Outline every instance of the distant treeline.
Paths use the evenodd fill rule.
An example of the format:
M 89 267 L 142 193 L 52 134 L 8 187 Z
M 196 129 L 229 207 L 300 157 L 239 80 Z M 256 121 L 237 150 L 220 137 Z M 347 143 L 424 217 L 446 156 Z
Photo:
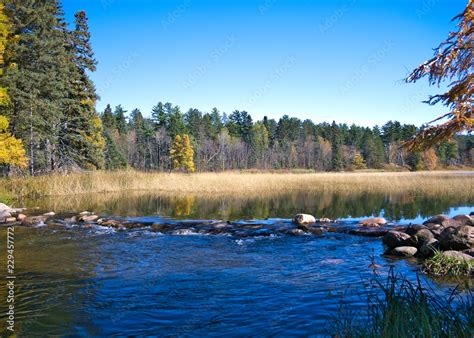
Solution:
M 248 112 L 237 110 L 227 115 L 214 108 L 210 113 L 192 109 L 183 114 L 178 106 L 167 103 L 159 103 L 145 116 L 137 108 L 128 114 L 119 104 L 113 111 L 110 105 L 100 115 L 96 110 L 97 95 L 89 74 L 97 69 L 91 44 L 87 17 L 84 11 L 76 13 L 73 28 L 65 22 L 60 0 L 30 1 L 3 0 L 0 4 L 0 173 L 28 171 L 31 175 L 79 169 L 116 169 L 131 167 L 142 170 L 170 170 L 174 167 L 189 171 L 218 171 L 232 169 L 311 169 L 324 171 L 372 168 L 381 168 L 385 165 L 407 167 L 413 169 L 432 169 L 440 166 L 473 164 L 473 137 L 461 135 L 434 148 L 423 152 L 409 154 L 400 148 L 403 141 L 412 138 L 418 129 L 413 125 L 403 125 L 398 122 L 389 122 L 382 127 L 368 128 L 332 123 L 315 124 L 310 120 L 303 120 L 285 115 L 278 120 L 265 118 L 261 121 L 254 121 Z M 194 164 L 187 157 L 194 159 Z
M 172 141 L 176 135 L 190 134 L 194 150 L 194 160 L 197 171 L 219 171 L 231 169 L 311 169 L 321 171 L 334 171 L 355 169 L 393 167 L 399 166 L 415 170 L 425 169 L 429 170 L 444 166 L 461 165 L 472 166 L 474 136 L 459 135 L 453 140 L 444 142 L 434 148 L 418 153 L 407 153 L 400 147 L 403 142 L 413 137 L 418 130 L 416 126 L 390 121 L 380 127 L 370 128 L 344 124 L 314 123 L 310 119 L 303 120 L 285 115 L 278 120 L 266 118 L 254 122 L 250 114 L 245 111 L 235 111 L 229 114 L 221 113 L 215 108 L 208 112 L 202 112 L 197 109 L 189 109 L 186 113 L 182 113 L 179 107 L 171 104 L 159 102 L 146 119 L 139 109 L 133 109 L 129 115 L 120 104 L 113 110 L 109 104 L 101 115 L 106 141 L 105 157 L 107 169 L 116 169 L 128 166 L 142 170 L 171 170 L 169 151 Z

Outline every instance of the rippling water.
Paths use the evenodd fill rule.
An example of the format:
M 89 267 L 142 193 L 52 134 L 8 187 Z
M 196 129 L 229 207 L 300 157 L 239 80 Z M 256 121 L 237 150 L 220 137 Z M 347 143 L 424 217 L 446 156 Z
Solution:
M 380 275 L 384 277 L 391 265 L 414 281 L 418 267 L 416 261 L 392 260 L 381 256 L 383 249 L 380 239 L 354 236 L 340 233 L 328 233 L 322 236 L 293 236 L 274 233 L 266 236 L 200 235 L 190 232 L 182 232 L 178 235 L 161 234 L 147 229 L 120 231 L 100 227 L 86 228 L 77 226 L 69 228 L 56 227 L 25 228 L 15 227 L 16 287 L 16 330 L 21 335 L 71 335 L 75 336 L 142 335 L 200 336 L 205 335 L 295 335 L 324 334 L 329 332 L 331 320 L 342 313 L 360 317 L 366 305 L 365 294 L 370 291 L 368 282 L 373 275 L 370 255 L 381 266 Z M 472 200 L 446 201 L 441 198 L 424 204 L 423 196 L 407 196 L 398 198 L 387 196 L 319 197 L 306 195 L 250 200 L 186 197 L 166 197 L 140 194 L 135 196 L 120 197 L 103 195 L 80 202 L 72 209 L 68 201 L 31 201 L 25 203 L 59 211 L 80 211 L 84 208 L 106 214 L 136 216 L 146 216 L 147 221 L 166 216 L 182 219 L 231 219 L 285 217 L 303 209 L 320 216 L 344 218 L 383 214 L 401 222 L 420 221 L 429 214 L 444 212 L 455 214 L 472 211 Z M 439 290 L 448 290 L 453 284 L 430 280 Z M 2 284 L 0 291 L 2 303 L 6 296 L 6 287 Z M 1 239 L 5 242 L 6 228 L 0 228 Z M 2 308 L 2 331 L 6 315 Z M 5 252 L 1 252 L 0 259 L 5 262 Z

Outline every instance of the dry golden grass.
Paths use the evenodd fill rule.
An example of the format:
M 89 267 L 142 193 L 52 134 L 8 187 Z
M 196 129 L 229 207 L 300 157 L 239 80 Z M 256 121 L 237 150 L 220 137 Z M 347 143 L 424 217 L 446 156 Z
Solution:
M 309 191 L 332 192 L 416 192 L 427 194 L 452 194 L 461 193 L 473 198 L 474 175 L 456 172 L 365 172 L 331 173 L 260 173 L 238 172 L 183 174 L 177 173 L 147 173 L 128 170 L 116 172 L 107 172 L 103 171 L 33 177 L 0 179 L 0 190 L 14 197 L 33 197 L 71 195 L 75 194 L 151 190 L 164 193 L 225 194 L 272 194 L 298 190 Z

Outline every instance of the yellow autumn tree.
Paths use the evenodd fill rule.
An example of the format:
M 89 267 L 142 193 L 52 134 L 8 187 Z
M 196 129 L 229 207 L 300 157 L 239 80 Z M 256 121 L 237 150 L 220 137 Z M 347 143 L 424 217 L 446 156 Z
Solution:
M 20 167 L 27 167 L 27 160 L 26 153 L 21 140 L 19 140 L 14 137 L 8 132 L 9 122 L 7 118 L 1 115 L 0 116 L 0 165 L 12 165 Z
M 171 146 L 170 153 L 172 164 L 173 169 L 181 170 L 185 170 L 187 172 L 195 172 L 194 161 L 194 151 L 189 137 L 186 133 L 182 136 L 177 134 Z
M 355 169 L 367 169 L 367 167 L 366 163 L 364 159 L 360 153 L 356 153 L 353 159 L 352 163 Z
M 180 135 L 176 135 L 174 140 L 171 146 L 170 152 L 170 156 L 172 163 L 173 170 L 174 169 L 178 169 L 178 171 L 181 167 L 182 159 L 182 152 L 183 154 L 182 147 L 182 139 Z
M 0 76 L 4 75 L 3 74 L 3 70 L 5 66 L 4 55 L 5 51 L 5 47 L 10 34 L 11 26 L 7 17 L 4 11 L 4 4 L 2 0 L 0 3 Z M 6 88 L 0 86 L 0 105 L 4 106 L 8 104 L 9 100 Z
M 188 172 L 193 172 L 195 171 L 194 160 L 194 151 L 189 137 L 186 133 L 184 136 L 183 134 L 182 145 L 182 150 L 183 154 L 182 159 L 182 168 Z

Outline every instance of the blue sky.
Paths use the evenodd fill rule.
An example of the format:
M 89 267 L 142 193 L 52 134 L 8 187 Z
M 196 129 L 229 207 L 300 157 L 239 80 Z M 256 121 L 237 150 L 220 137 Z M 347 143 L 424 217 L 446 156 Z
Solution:
M 249 111 L 256 120 L 266 115 L 276 119 L 285 114 L 317 122 L 333 120 L 371 126 L 395 119 L 405 123 L 420 124 L 431 120 L 445 110 L 443 106 L 431 107 L 421 102 L 427 95 L 437 93 L 437 87 L 429 87 L 425 81 L 415 84 L 405 84 L 402 80 L 409 71 L 431 56 L 433 50 L 455 27 L 451 19 L 465 8 L 467 0 L 337 0 L 329 1 L 287 0 L 65 0 L 64 5 L 67 19 L 71 21 L 76 10 L 86 10 L 90 20 L 93 47 L 99 62 L 98 69 L 92 76 L 101 99 L 97 106 L 100 112 L 108 102 L 113 106 L 121 104 L 128 110 L 139 108 L 146 116 L 158 101 L 169 101 L 180 106 L 184 112 L 191 107 L 206 111 L 214 107 L 229 113 L 236 109 Z

